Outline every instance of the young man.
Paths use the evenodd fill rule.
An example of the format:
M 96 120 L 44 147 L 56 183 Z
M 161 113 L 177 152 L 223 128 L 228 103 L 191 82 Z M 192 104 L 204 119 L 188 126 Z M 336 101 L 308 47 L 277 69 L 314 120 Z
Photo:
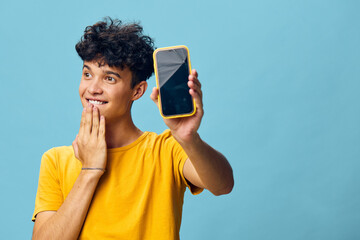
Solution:
M 76 45 L 76 49 L 83 62 L 83 71 L 79 89 L 80 98 L 84 108 L 82 115 L 79 133 L 71 146 L 52 148 L 44 154 L 42 159 L 33 221 L 35 221 L 33 239 L 153 239 L 160 240 L 179 239 L 183 199 L 186 185 L 194 195 L 199 193 L 205 188 L 217 195 L 230 193 L 234 184 L 232 170 L 225 157 L 205 143 L 197 132 L 203 115 L 202 92 L 196 69 L 189 75 L 188 84 L 192 96 L 195 100 L 197 108 L 196 114 L 190 117 L 164 120 L 169 129 L 160 135 L 150 132 L 143 132 L 134 125 L 131 115 L 131 104 L 143 95 L 147 87 L 147 79 L 153 74 L 153 65 L 152 54 L 154 49 L 152 39 L 142 34 L 142 27 L 136 24 L 123 24 L 119 21 L 107 20 L 87 27 L 81 41 Z M 155 87 L 151 94 L 151 98 L 157 105 L 158 91 Z

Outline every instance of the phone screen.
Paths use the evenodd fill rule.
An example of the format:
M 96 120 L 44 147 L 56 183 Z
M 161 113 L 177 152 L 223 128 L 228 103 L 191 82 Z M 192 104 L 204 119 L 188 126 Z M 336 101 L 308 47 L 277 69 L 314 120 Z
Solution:
M 190 73 L 188 49 L 183 48 L 175 48 L 173 49 L 169 49 L 158 51 L 156 54 L 156 62 L 158 77 L 158 81 L 160 96 L 162 114 L 167 117 L 171 116 L 184 115 L 194 113 L 194 107 L 193 100 L 189 92 L 188 81 L 188 77 Z

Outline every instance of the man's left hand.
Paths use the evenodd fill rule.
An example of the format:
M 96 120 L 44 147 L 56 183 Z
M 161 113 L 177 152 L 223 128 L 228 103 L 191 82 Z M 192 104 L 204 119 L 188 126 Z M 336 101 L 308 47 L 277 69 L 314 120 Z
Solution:
M 189 93 L 195 101 L 196 107 L 196 111 L 194 115 L 188 117 L 184 117 L 168 119 L 164 119 L 165 124 L 168 126 L 176 140 L 184 143 L 190 142 L 197 136 L 197 132 L 200 126 L 201 121 L 204 114 L 202 96 L 201 84 L 198 78 L 198 74 L 194 68 L 188 78 Z M 159 92 L 158 88 L 154 87 L 150 97 L 157 105 L 159 108 L 158 103 Z

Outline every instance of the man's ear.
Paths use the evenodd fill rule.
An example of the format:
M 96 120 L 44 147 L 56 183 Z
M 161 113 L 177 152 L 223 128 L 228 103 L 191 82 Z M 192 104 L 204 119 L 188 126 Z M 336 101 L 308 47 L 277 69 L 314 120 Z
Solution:
M 141 82 L 137 84 L 134 88 L 134 92 L 132 100 L 134 101 L 140 98 L 141 97 L 142 97 L 146 90 L 148 85 L 146 81 L 141 81 Z

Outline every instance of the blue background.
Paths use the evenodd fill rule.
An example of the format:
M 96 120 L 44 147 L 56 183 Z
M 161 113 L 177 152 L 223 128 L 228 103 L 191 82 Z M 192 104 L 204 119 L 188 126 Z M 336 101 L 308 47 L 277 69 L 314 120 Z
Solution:
M 92 0 L 70 1 L 21 0 L 23 1 L 0 1 L 0 61 L 1 99 L 0 169 L 1 205 L 0 235 L 2 239 L 29 239 L 32 232 L 31 216 L 33 212 L 41 156 L 47 149 L 61 145 L 70 145 L 78 131 L 81 109 L 78 92 L 82 63 L 74 48 L 85 27 L 93 24 L 107 15 L 129 21 L 140 20 L 146 33 L 154 38 L 157 47 L 183 44 L 189 46 L 193 68 L 197 69 L 203 85 L 205 112 L 200 132 L 203 139 L 227 156 L 233 168 L 236 182 L 231 195 L 214 197 L 208 191 L 196 197 L 186 193 L 181 234 L 182 239 L 278 239 L 360 239 L 360 29 L 360 1 L 315 0 L 297 1 L 288 0 L 220 1 L 138 1 L 96 1 Z M 134 122 L 143 130 L 162 132 L 165 126 L 156 107 L 149 98 L 151 88 L 156 84 L 153 76 L 149 81 L 149 89 L 143 98 L 133 105 Z

